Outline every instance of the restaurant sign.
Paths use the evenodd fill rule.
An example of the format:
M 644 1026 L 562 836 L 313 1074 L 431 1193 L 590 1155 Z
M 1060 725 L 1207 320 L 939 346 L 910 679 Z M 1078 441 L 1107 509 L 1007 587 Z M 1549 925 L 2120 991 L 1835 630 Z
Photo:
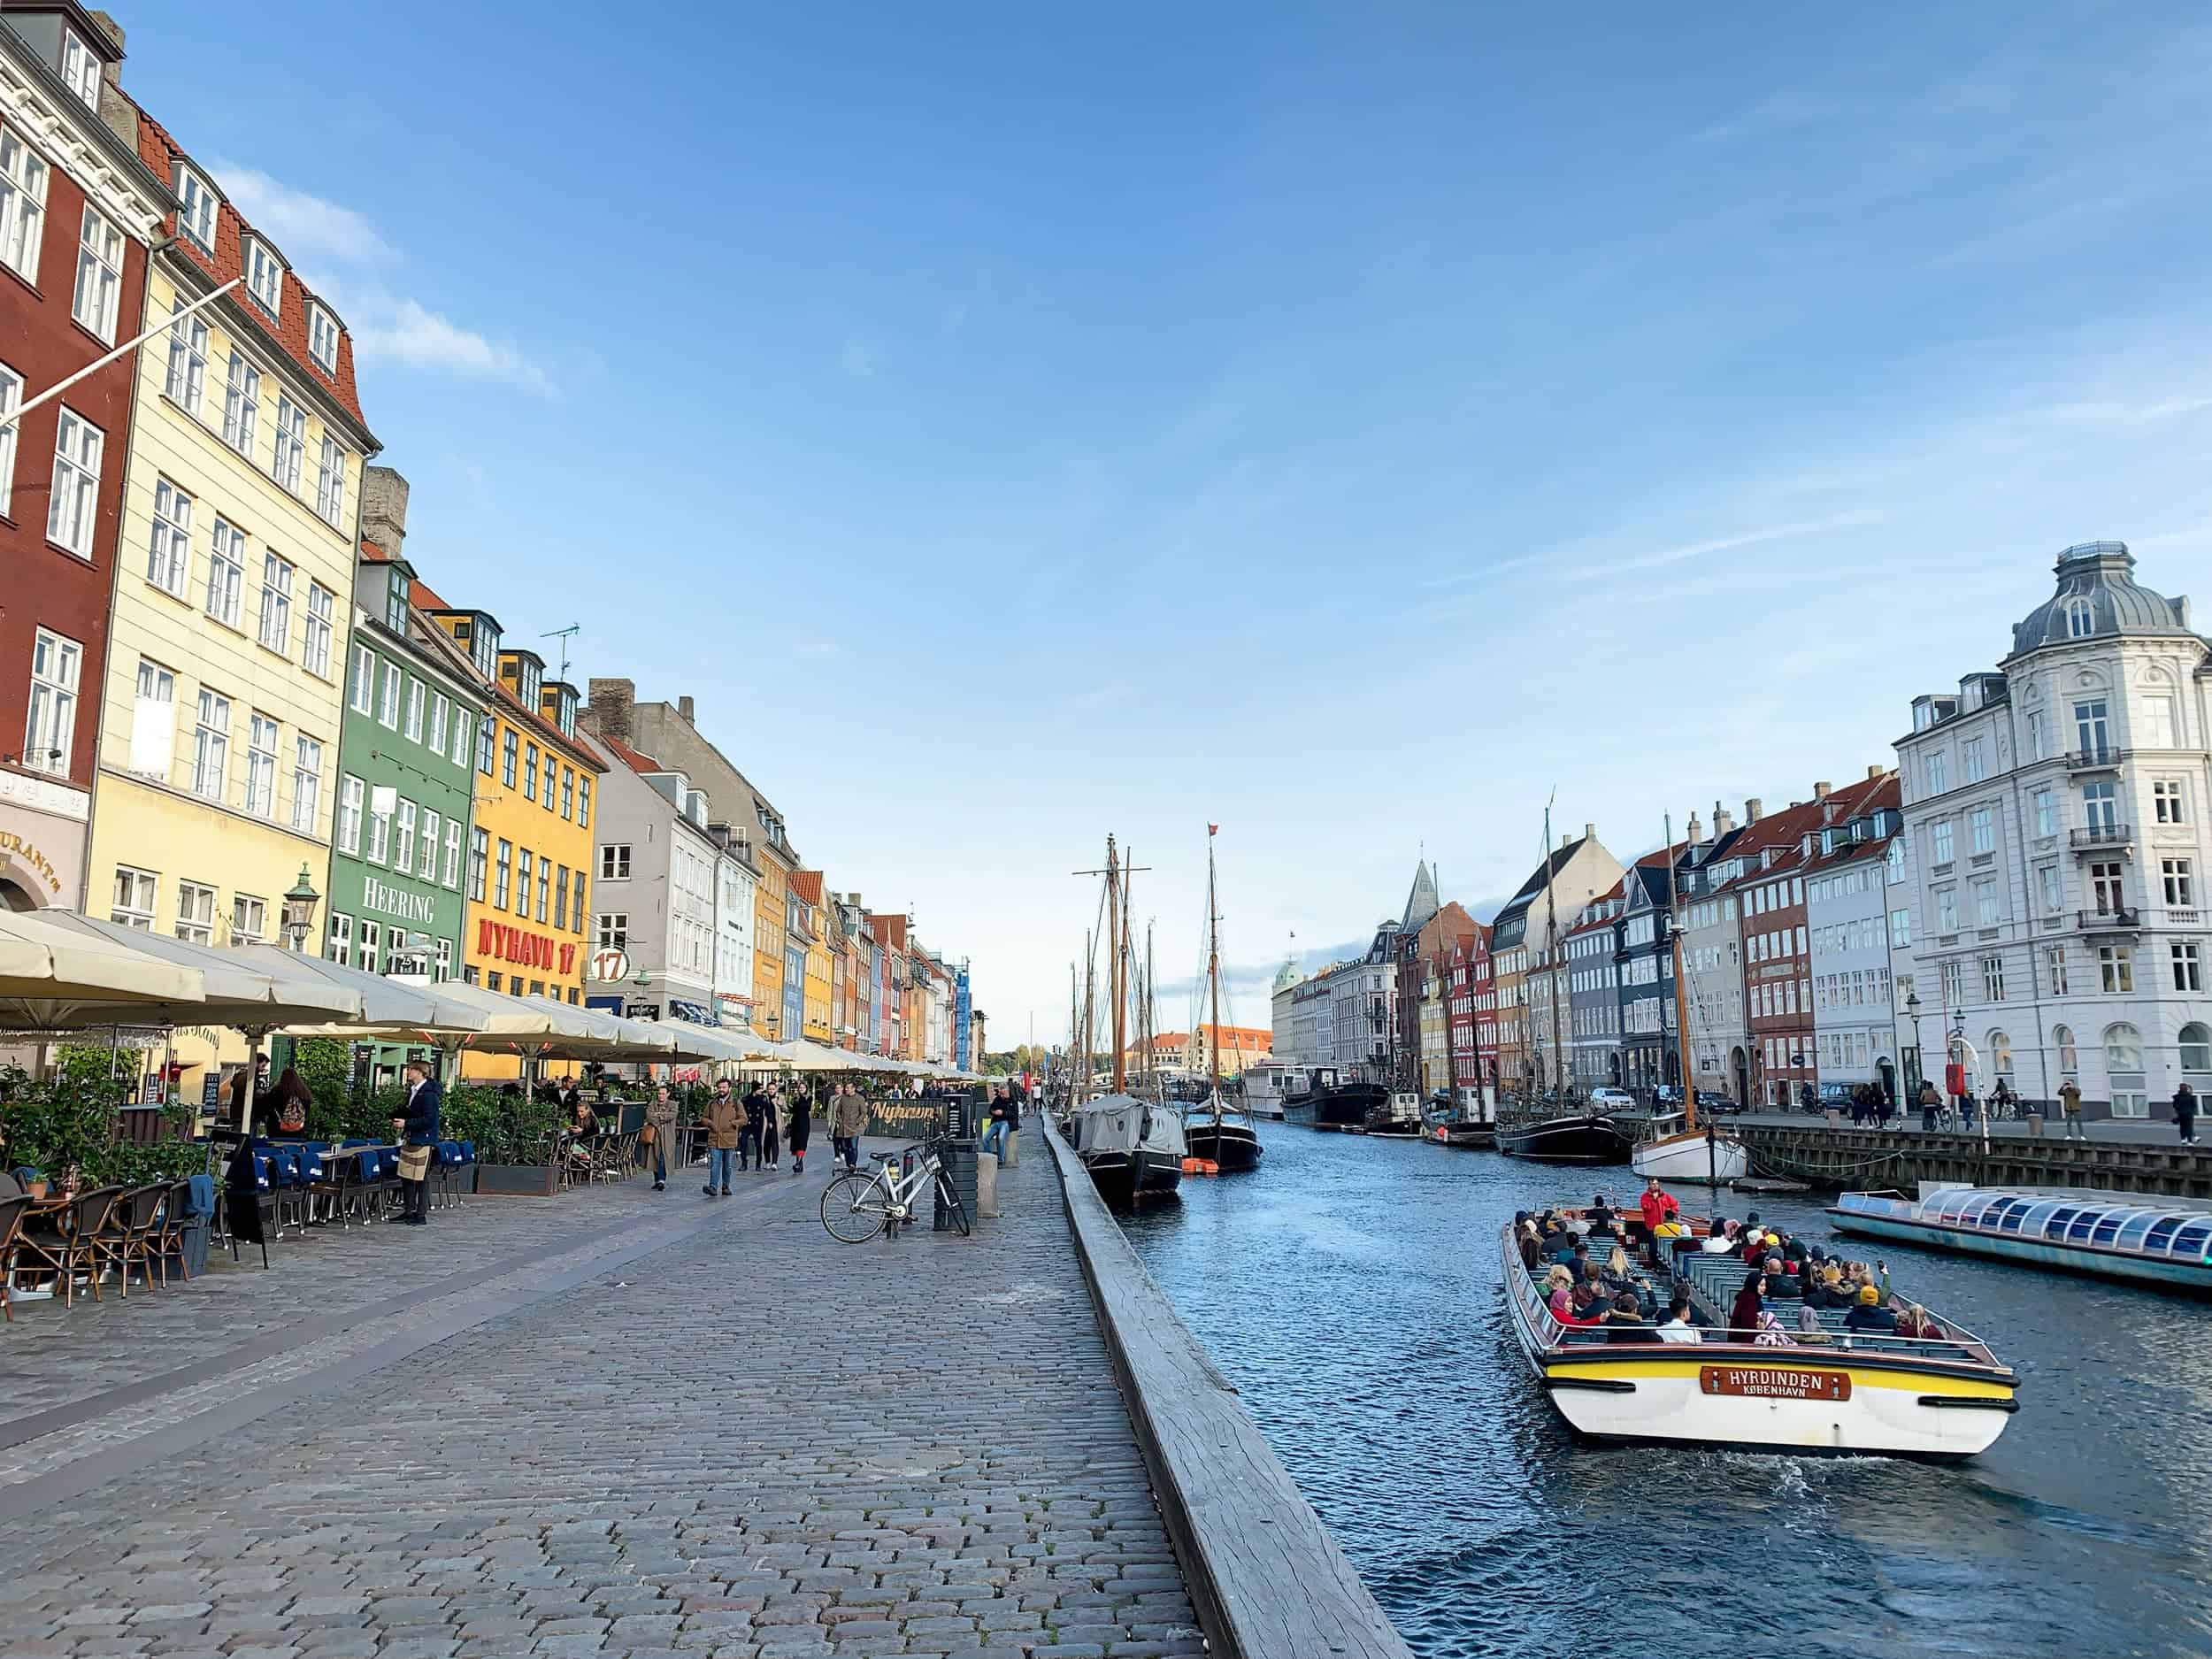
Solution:
M 1851 1399 L 1851 1379 L 1847 1371 L 1775 1367 L 1708 1365 L 1700 1368 L 1701 1388 L 1703 1394 L 1771 1399 L 1843 1402 Z
M 476 954 L 521 966 L 551 971 L 564 977 L 574 972 L 579 948 L 574 942 L 557 941 L 552 935 L 535 933 L 480 918 Z

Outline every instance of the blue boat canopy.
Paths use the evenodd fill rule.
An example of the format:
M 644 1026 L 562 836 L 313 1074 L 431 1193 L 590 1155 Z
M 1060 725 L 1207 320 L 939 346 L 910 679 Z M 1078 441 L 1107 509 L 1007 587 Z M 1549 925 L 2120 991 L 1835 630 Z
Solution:
M 1840 1210 L 2062 1245 L 2112 1250 L 2163 1259 L 2212 1264 L 2212 1210 L 2170 1208 L 2103 1195 L 1960 1187 L 1942 1189 L 1917 1202 L 1890 1194 L 1844 1194 L 1837 1201 Z

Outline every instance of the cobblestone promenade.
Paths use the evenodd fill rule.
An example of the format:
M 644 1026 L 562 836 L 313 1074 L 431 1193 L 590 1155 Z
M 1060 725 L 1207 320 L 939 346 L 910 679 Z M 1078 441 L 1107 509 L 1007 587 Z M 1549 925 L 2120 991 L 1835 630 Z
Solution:
M 691 1177 L 655 1195 L 641 1183 L 547 1201 L 483 1200 L 412 1228 L 280 1243 L 274 1272 L 234 1271 L 94 1311 L 27 1309 L 0 1341 L 0 1653 L 37 1655 L 228 1655 L 252 1659 L 704 1654 L 752 1659 L 917 1655 L 1135 1655 L 1198 1652 L 1202 1646 L 1074 1262 L 1050 1163 L 1035 1154 L 1006 1177 L 1005 1216 L 968 1241 L 918 1230 L 895 1244 L 837 1245 L 817 1219 L 822 1174 L 751 1176 L 735 1198 L 709 1202 Z

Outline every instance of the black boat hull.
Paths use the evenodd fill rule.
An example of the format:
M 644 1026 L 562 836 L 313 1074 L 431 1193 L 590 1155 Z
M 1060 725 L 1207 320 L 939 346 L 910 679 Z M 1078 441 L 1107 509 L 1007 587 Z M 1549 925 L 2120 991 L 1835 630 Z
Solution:
M 1248 1125 L 1225 1120 L 1217 1125 L 1209 1118 L 1187 1119 L 1184 1129 L 1191 1157 L 1213 1162 L 1221 1172 L 1245 1171 L 1257 1167 L 1263 1149 L 1259 1140 Z
M 1608 1118 L 1593 1114 L 1551 1118 L 1525 1124 L 1499 1124 L 1496 1133 L 1497 1148 L 1505 1155 L 1540 1163 L 1594 1166 L 1623 1164 L 1628 1160 L 1628 1148 Z
M 1082 1156 L 1101 1198 L 1110 1206 L 1125 1207 L 1175 1194 L 1181 1178 L 1180 1162 L 1144 1148 L 1134 1154 L 1115 1151 Z
M 1387 1104 L 1387 1090 L 1379 1084 L 1353 1081 L 1286 1101 L 1286 1118 L 1316 1128 L 1347 1132 L 1365 1133 L 1370 1115 Z

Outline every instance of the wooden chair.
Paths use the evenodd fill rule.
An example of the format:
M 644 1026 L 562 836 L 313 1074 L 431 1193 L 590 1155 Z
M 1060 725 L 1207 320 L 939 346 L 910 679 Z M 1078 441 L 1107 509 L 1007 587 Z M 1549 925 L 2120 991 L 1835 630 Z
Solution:
M 147 1286 L 154 1286 L 153 1246 L 157 1238 L 160 1210 L 170 1186 L 166 1181 L 124 1190 L 109 1210 L 107 1217 L 90 1240 L 96 1285 L 110 1265 L 118 1270 L 120 1294 L 126 1300 L 131 1270 L 136 1264 Z
M 180 1179 L 168 1185 L 153 1232 L 151 1258 L 165 1288 L 167 1268 L 173 1256 L 182 1278 L 188 1283 L 192 1275 L 185 1255 L 185 1238 L 191 1218 L 188 1212 L 191 1182 Z
M 74 1279 L 81 1269 L 91 1269 L 90 1287 L 95 1302 L 101 1300 L 95 1242 L 107 1225 L 110 1213 L 127 1190 L 119 1186 L 87 1191 L 62 1209 L 32 1217 L 20 1233 L 17 1262 L 33 1271 L 50 1272 L 57 1277 L 65 1306 L 73 1306 Z
M 12 1290 L 19 1240 L 25 1218 L 35 1201 L 23 1194 L 0 1201 L 0 1311 L 8 1322 L 12 1322 L 12 1305 L 8 1293 Z

